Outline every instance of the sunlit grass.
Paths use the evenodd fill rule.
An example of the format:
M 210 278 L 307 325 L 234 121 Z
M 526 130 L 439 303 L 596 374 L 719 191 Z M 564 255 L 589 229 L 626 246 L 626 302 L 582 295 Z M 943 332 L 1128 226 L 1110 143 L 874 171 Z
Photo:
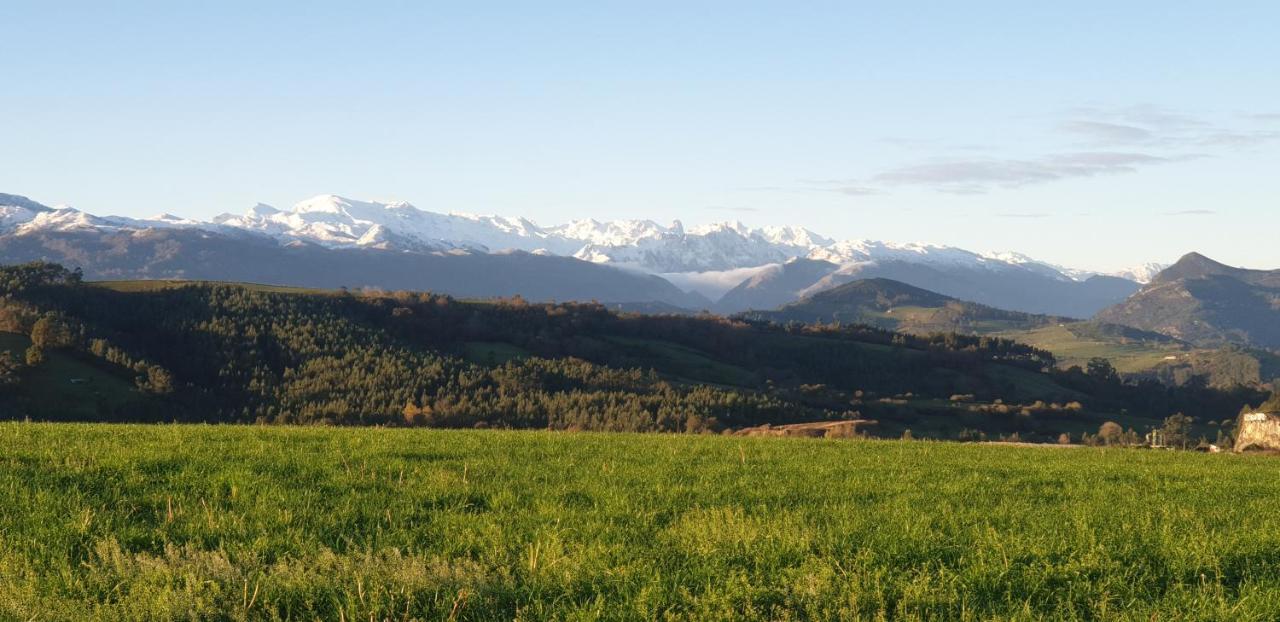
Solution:
M 1102 619 L 1271 620 L 1280 617 L 1280 481 L 1270 458 L 1129 450 L 1051 450 L 936 443 L 480 431 L 22 424 L 0 424 L 0 619 L 40 620 L 313 619 Z

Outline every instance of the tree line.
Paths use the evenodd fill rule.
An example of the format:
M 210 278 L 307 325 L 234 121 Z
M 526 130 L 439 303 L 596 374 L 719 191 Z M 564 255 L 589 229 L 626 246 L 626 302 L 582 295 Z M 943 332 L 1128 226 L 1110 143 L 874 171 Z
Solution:
M 907 335 L 865 326 L 783 325 L 711 316 L 658 316 L 615 313 L 596 303 L 534 304 L 518 299 L 471 303 L 428 292 L 286 293 L 239 285 L 196 283 L 122 291 L 83 282 L 78 273 L 50 263 L 0 267 L 0 330 L 28 335 L 33 343 L 25 362 L 0 358 L 0 389 L 51 349 L 92 360 L 129 379 L 148 400 L 104 415 L 106 419 L 558 428 L 639 431 L 711 431 L 731 427 L 857 416 L 852 407 L 861 391 L 945 397 L 960 394 L 993 401 L 1016 389 L 1002 369 L 1016 369 L 1089 396 L 1088 407 L 1126 409 L 1138 415 L 1161 418 L 1176 410 L 1196 415 L 1266 398 L 1254 391 L 1125 383 L 1105 361 L 1060 372 L 1049 352 L 1005 339 L 951 334 Z M 467 358 L 469 344 L 505 343 L 521 355 L 500 363 Z

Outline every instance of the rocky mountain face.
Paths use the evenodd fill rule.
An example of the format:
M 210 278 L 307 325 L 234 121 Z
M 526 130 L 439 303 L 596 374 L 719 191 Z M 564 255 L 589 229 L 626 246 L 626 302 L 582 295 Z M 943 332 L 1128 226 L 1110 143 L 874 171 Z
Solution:
M 1203 346 L 1235 344 L 1275 349 L 1280 347 L 1280 270 L 1252 270 L 1227 266 L 1197 253 L 1190 253 L 1163 271 L 1133 296 L 1100 312 L 1097 319 L 1161 333 Z

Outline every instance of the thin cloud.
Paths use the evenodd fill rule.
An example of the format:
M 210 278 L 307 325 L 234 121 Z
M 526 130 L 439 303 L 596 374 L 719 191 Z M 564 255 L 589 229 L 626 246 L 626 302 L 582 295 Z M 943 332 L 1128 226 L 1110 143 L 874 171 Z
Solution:
M 864 183 L 855 179 L 803 179 L 795 181 L 800 187 L 767 187 L 755 188 L 759 190 L 766 190 L 796 192 L 831 192 L 853 197 L 859 197 L 883 194 L 884 190 Z
M 1270 131 L 1236 132 L 1223 131 L 1204 135 L 1198 138 L 1196 144 L 1203 146 L 1248 147 L 1280 139 L 1280 132 Z
M 1113 110 L 1113 114 L 1119 118 L 1132 123 L 1163 129 L 1187 129 L 1201 127 L 1209 127 L 1211 124 L 1201 119 L 1166 108 L 1149 104 L 1141 104 Z
M 980 152 L 993 151 L 997 148 L 988 144 L 967 143 L 959 144 L 947 144 L 935 139 L 923 139 L 899 137 L 885 137 L 876 139 L 876 142 L 908 150 L 922 151 L 926 150 L 936 152 L 945 151 Z
M 840 186 L 824 189 L 828 191 L 834 192 L 848 196 L 870 196 L 882 194 L 881 190 L 872 187 L 859 185 L 847 185 L 845 186 Z
M 1094 145 L 1176 149 L 1200 147 L 1245 148 L 1280 139 L 1280 131 L 1228 127 L 1156 106 L 1143 105 L 1116 109 L 1078 108 L 1071 112 L 1069 120 L 1059 123 L 1058 130 L 1081 137 Z M 1267 120 L 1271 113 L 1244 116 L 1256 121 Z
M 912 149 L 938 148 L 938 140 L 933 140 L 899 137 L 885 137 L 876 140 L 878 142 L 897 147 Z
M 978 145 L 962 147 L 944 145 L 935 140 L 888 137 L 880 139 L 882 143 L 910 149 L 931 149 L 936 157 L 907 163 L 864 177 L 846 179 L 800 180 L 811 191 L 835 192 L 856 197 L 882 194 L 894 187 L 915 187 L 956 195 L 982 195 L 996 189 L 1012 189 L 1067 180 L 1135 173 L 1150 166 L 1207 158 L 1233 150 L 1241 150 L 1280 139 L 1280 131 L 1260 126 L 1255 122 L 1280 120 L 1280 113 L 1237 114 L 1234 126 L 1224 125 L 1167 108 L 1146 104 L 1118 108 L 1090 107 L 1075 108 L 1057 119 L 1056 128 L 1060 133 L 1075 137 L 1074 143 L 1023 157 L 1001 157 L 994 149 Z M 1242 117 L 1254 120 L 1253 126 L 1239 121 Z M 772 188 L 776 190 L 804 191 L 798 188 Z M 980 151 L 957 154 L 967 148 Z
M 742 213 L 751 213 L 758 212 L 760 208 L 741 206 L 708 206 L 707 209 L 713 210 L 737 212 Z
M 1050 214 L 1046 213 L 1002 213 L 997 215 L 999 218 L 1018 219 L 1042 219 L 1050 217 Z
M 1203 209 L 1193 209 L 1189 210 L 1186 210 L 1170 212 L 1166 212 L 1164 216 L 1192 216 L 1215 215 L 1217 212 L 1213 210 Z
M 1078 120 L 1065 122 L 1059 125 L 1060 130 L 1070 133 L 1078 134 L 1107 143 L 1120 144 L 1150 141 L 1154 136 L 1151 130 L 1131 125 L 1094 121 L 1084 121 Z
M 1188 157 L 1170 158 L 1141 153 L 1105 152 L 1077 152 L 1050 155 L 1031 159 L 978 159 L 939 161 L 906 166 L 880 173 L 873 177 L 873 181 L 890 185 L 921 186 L 958 194 L 972 194 L 985 192 L 993 187 L 1014 188 L 1075 178 L 1084 178 L 1137 172 L 1139 167 L 1167 163 Z

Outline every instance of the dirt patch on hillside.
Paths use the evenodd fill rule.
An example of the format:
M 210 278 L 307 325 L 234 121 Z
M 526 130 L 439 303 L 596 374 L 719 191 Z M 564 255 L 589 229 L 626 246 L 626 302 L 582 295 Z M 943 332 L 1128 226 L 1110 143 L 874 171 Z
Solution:
M 781 425 L 776 426 L 767 424 L 760 426 L 738 430 L 735 434 L 745 436 L 807 437 L 812 438 L 844 438 L 857 436 L 863 433 L 865 429 L 877 425 L 876 420 L 858 419 L 856 420 L 840 420 Z

